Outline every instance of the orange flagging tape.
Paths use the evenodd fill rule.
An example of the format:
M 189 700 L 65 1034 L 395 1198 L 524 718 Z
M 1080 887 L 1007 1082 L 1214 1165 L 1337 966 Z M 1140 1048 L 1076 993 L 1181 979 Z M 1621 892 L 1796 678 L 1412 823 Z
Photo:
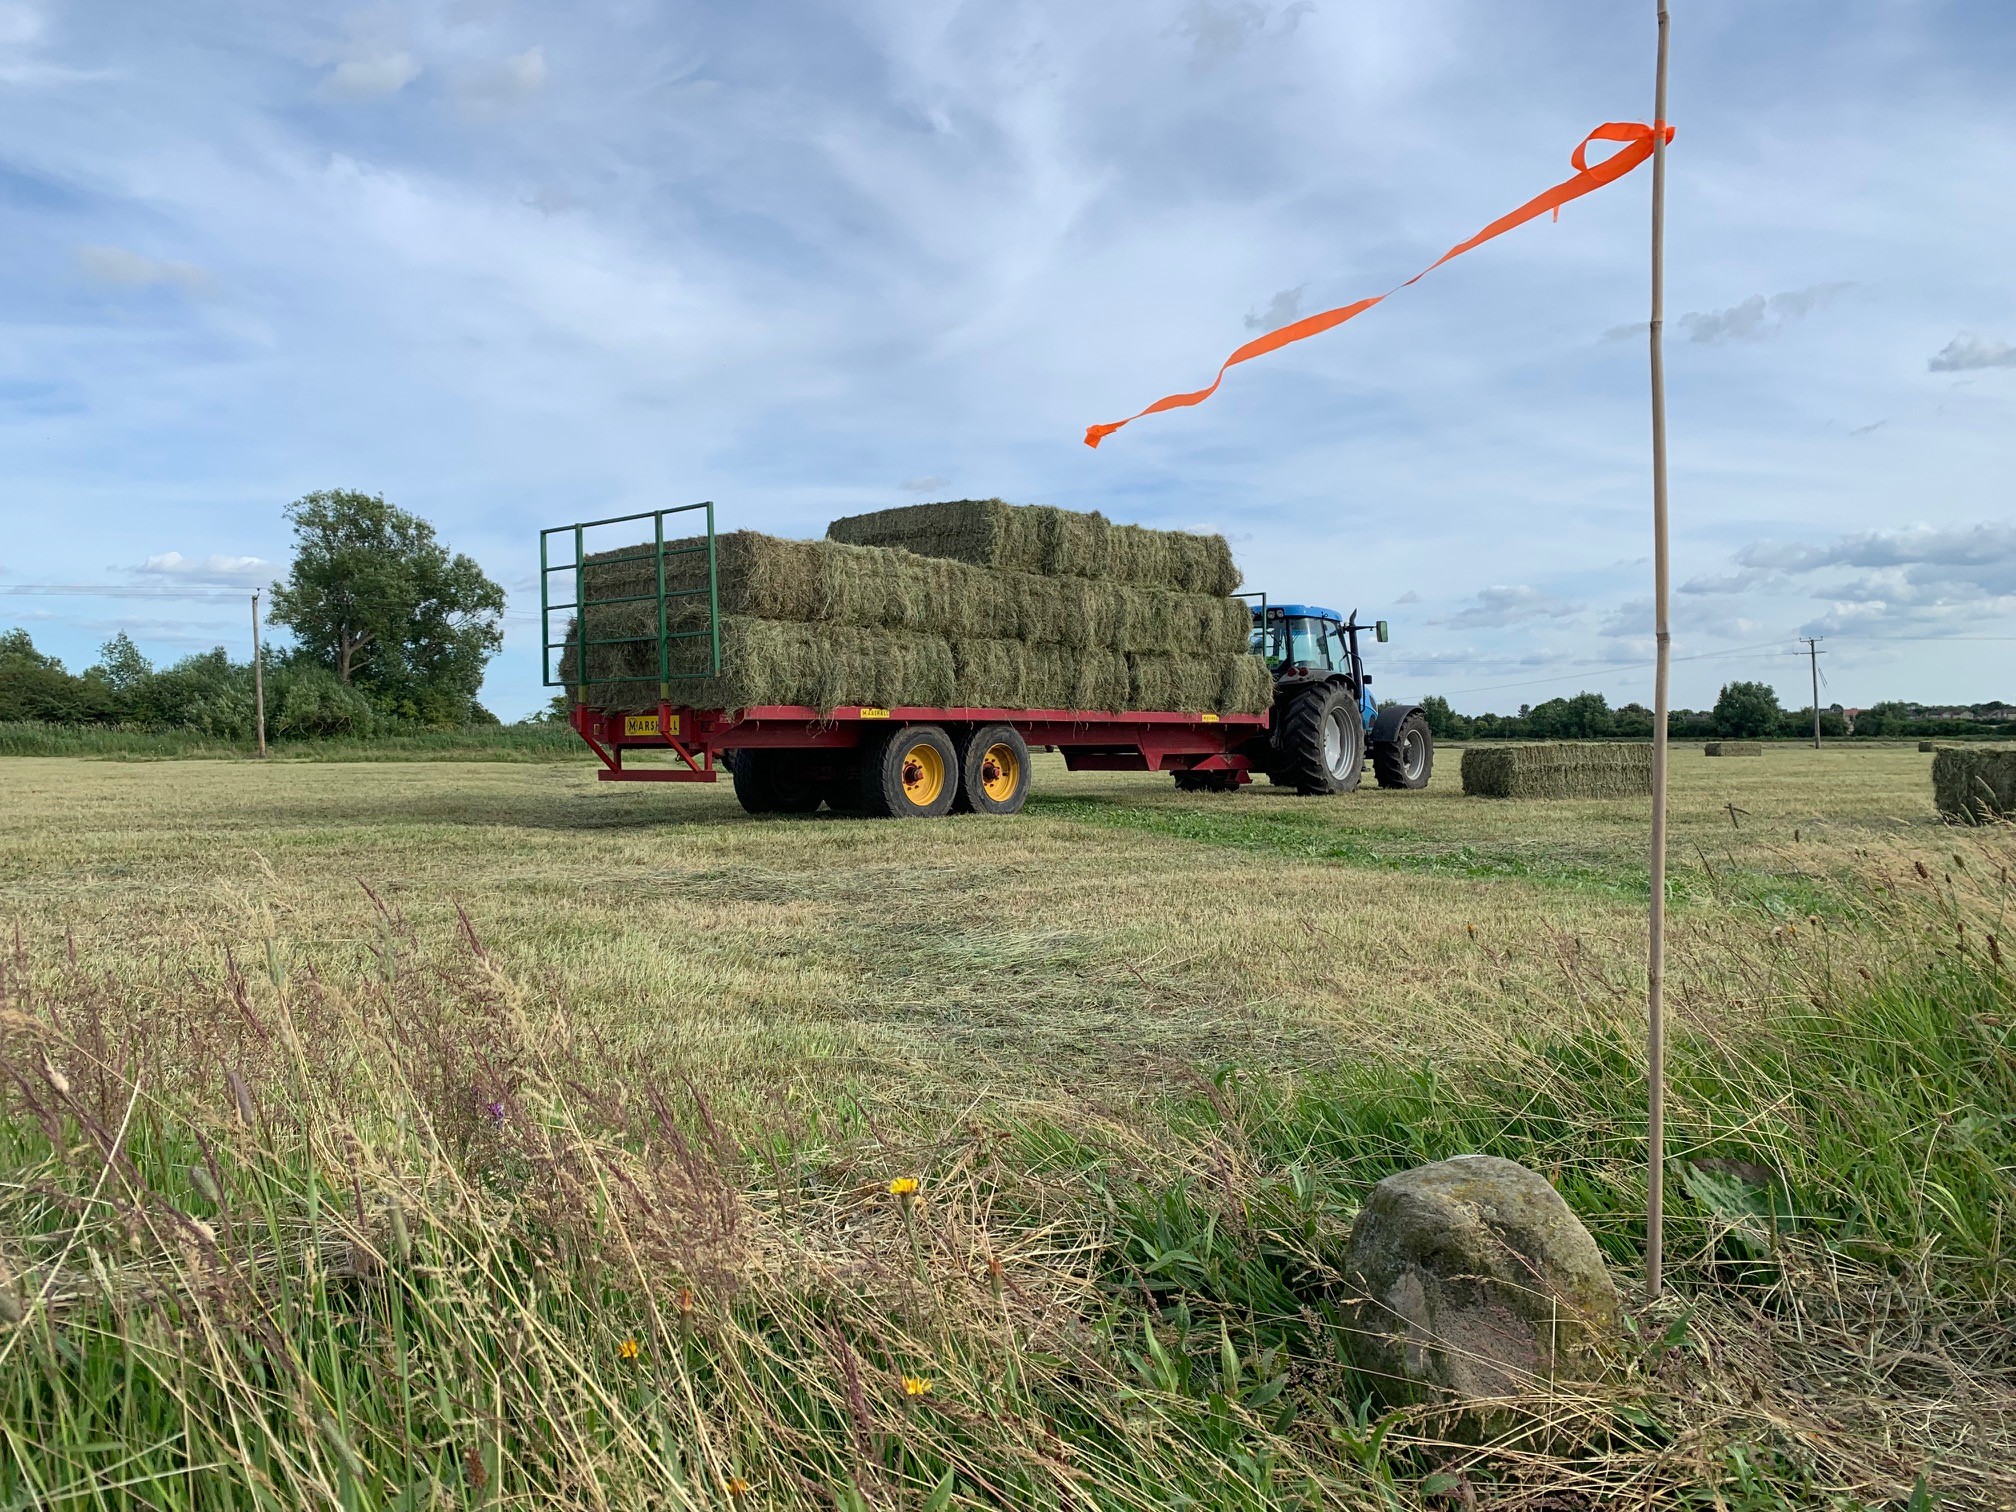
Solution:
M 1096 448 L 1104 438 L 1141 416 L 1201 403 L 1217 390 L 1228 368 L 1334 328 L 1416 282 L 1445 263 L 1495 237 L 1627 175 L 1654 154 L 1655 127 L 1643 123 L 1613 122 L 1597 126 L 1574 150 L 1570 158 L 1575 174 L 1490 224 L 1470 238 L 1452 247 L 1426 268 L 1390 291 L 1289 323 L 1240 347 L 1225 360 L 1209 387 L 1196 391 L 1165 396 L 1126 420 L 1087 427 L 1084 444 Z M 1622 148 L 1592 167 L 1585 157 L 1590 142 L 1621 142 Z M 1673 141 L 1674 127 L 1661 123 L 1666 143 Z

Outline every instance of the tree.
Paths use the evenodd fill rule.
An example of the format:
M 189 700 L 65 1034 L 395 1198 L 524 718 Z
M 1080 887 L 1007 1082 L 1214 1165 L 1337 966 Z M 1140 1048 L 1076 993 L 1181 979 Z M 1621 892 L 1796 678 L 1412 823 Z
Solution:
M 1603 694 L 1584 691 L 1572 697 L 1549 700 L 1523 713 L 1531 734 L 1540 739 L 1600 739 L 1614 734 L 1614 717 Z
M 100 647 L 100 662 L 94 670 L 100 673 L 108 686 L 120 695 L 129 695 L 139 690 L 153 674 L 153 666 L 122 629 Z
M 287 507 L 295 532 L 295 556 L 287 580 L 273 588 L 271 619 L 292 631 L 303 654 L 366 694 L 377 708 L 396 717 L 436 724 L 462 723 L 468 716 L 488 660 L 500 647 L 505 594 L 469 556 L 451 553 L 428 523 L 374 495 L 342 490 L 313 492 Z
M 1725 685 L 1720 692 L 1713 713 L 1715 731 L 1722 736 L 1754 738 L 1774 733 L 1781 714 L 1778 695 L 1768 684 L 1739 681 Z
M 1432 735 L 1437 740 L 1462 740 L 1469 738 L 1472 722 L 1468 718 L 1454 711 L 1446 699 L 1439 695 L 1428 695 L 1422 699 L 1420 707 Z

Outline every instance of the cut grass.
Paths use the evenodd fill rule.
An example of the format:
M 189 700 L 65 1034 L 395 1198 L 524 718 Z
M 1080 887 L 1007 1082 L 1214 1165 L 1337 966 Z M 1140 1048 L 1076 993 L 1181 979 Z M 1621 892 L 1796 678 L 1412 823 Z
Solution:
M 578 759 L 583 745 L 565 725 L 514 725 L 382 735 L 367 739 L 323 738 L 272 741 L 268 759 L 286 761 L 398 762 L 423 761 L 543 762 Z M 93 725 L 62 725 L 25 721 L 0 723 L 0 757 L 91 757 L 115 760 L 257 760 L 256 744 L 225 741 L 191 730 L 155 730 Z

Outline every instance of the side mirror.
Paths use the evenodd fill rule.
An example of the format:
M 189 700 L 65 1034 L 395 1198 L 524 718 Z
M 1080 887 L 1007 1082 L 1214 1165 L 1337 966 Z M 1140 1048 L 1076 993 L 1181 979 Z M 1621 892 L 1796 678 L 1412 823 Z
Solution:
M 1389 641 L 1389 623 L 1382 619 L 1375 622 L 1375 632 L 1377 643 L 1384 644 Z

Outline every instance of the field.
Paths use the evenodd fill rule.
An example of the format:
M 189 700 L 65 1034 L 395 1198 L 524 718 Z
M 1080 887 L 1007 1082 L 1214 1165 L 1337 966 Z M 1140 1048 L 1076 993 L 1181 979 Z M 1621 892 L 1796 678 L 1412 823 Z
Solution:
M 2009 977 L 1980 943 L 2009 901 L 2007 838 L 1935 823 L 1926 756 L 1906 748 L 1772 749 L 1741 763 L 1675 750 L 1673 844 L 1677 1139 L 1778 1171 L 1754 1190 L 1695 1179 L 1675 1201 L 1682 1311 L 1657 1312 L 1618 1398 L 1577 1404 L 1604 1449 L 1468 1457 L 1368 1417 L 1321 1335 L 1323 1265 L 1367 1180 L 1414 1159 L 1487 1146 L 1551 1170 L 1628 1280 L 1636 1273 L 1644 891 L 1644 801 L 1504 802 L 1463 798 L 1451 749 L 1426 793 L 1177 795 L 1163 778 L 1039 770 L 1019 819 L 749 821 L 727 789 L 598 785 L 588 762 L 0 762 L 0 891 L 13 925 L 3 1049 L 20 1091 L 0 1179 L 0 1289 L 43 1306 L 0 1346 L 0 1504 L 115 1505 L 115 1483 L 157 1505 L 1171 1505 L 1409 1505 L 1447 1493 L 1508 1505 L 1555 1491 L 1735 1505 L 2007 1504 L 2014 1359 L 1980 1323 L 2008 1324 Z

